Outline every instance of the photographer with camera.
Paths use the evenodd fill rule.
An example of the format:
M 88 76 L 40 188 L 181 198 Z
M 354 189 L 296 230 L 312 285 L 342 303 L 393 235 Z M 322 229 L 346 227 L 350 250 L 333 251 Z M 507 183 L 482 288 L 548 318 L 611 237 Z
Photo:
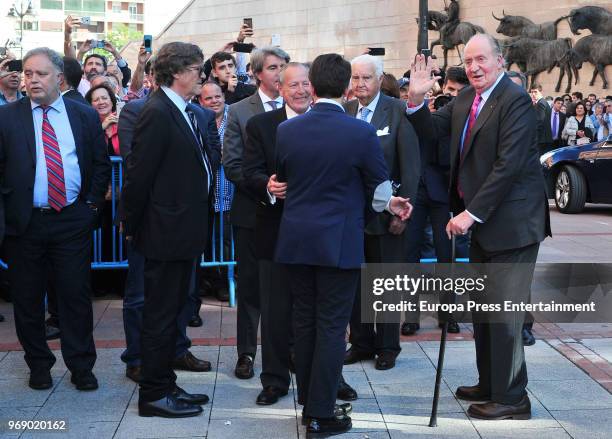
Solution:
M 6 51 L 6 57 L 0 61 L 0 105 L 4 105 L 21 99 L 23 96 L 19 89 L 21 81 L 21 69 L 19 65 L 21 61 L 17 62 L 12 52 Z

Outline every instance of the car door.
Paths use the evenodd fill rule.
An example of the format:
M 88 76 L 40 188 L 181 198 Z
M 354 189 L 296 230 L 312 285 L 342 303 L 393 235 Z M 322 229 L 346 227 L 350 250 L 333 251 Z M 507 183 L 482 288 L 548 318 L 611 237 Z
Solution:
M 601 202 L 605 203 L 612 202 L 612 136 L 609 136 L 607 141 L 603 141 L 598 145 L 598 149 L 596 157 L 596 161 L 594 169 L 594 179 L 591 185 L 591 191 L 593 202 Z

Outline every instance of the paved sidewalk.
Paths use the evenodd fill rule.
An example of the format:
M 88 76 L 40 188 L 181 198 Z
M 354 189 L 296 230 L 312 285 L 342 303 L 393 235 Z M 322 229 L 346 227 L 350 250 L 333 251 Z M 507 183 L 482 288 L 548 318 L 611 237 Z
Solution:
M 69 381 L 70 377 L 57 351 L 58 361 L 52 370 L 54 389 L 35 392 L 27 387 L 27 371 L 20 351 L 0 353 L 0 418 L 3 424 L 0 437 L 43 438 L 183 438 L 206 437 L 212 439 L 245 438 L 304 438 L 306 429 L 300 425 L 300 408 L 297 404 L 295 388 L 275 406 L 261 407 L 253 403 L 261 387 L 258 379 L 239 380 L 232 375 L 236 357 L 235 348 L 228 346 L 198 346 L 191 350 L 197 355 L 213 362 L 213 371 L 206 373 L 178 372 L 178 383 L 188 391 L 208 393 L 212 398 L 203 414 L 196 418 L 177 420 L 141 418 L 137 415 L 137 388 L 124 374 L 124 366 L 119 357 L 121 349 L 100 349 L 95 371 L 100 381 L 100 390 L 93 392 L 77 392 Z M 458 385 L 475 383 L 476 375 L 473 341 L 450 341 L 448 347 L 437 429 L 428 427 L 438 347 L 437 341 L 402 342 L 402 352 L 394 369 L 387 371 L 376 371 L 370 361 L 345 367 L 345 377 L 358 391 L 360 398 L 353 403 L 353 430 L 345 438 L 522 438 L 563 438 L 608 439 L 612 431 L 612 395 L 545 341 L 540 340 L 526 351 L 530 380 L 528 389 L 533 409 L 533 419 L 528 421 L 484 421 L 469 419 L 464 412 L 469 405 L 454 398 L 452 392 Z M 21 434 L 7 431 L 5 422 L 12 420 L 68 420 L 68 431 L 64 433 L 29 432 Z M 612 348 L 609 340 L 595 339 L 582 342 L 610 359 Z M 256 365 L 256 378 L 261 370 L 259 360 Z

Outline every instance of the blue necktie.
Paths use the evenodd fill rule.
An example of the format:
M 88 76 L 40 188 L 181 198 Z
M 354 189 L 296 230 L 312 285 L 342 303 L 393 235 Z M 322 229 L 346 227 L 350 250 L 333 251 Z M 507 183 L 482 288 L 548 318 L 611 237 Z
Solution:
M 557 111 L 553 113 L 552 130 L 552 136 L 553 140 L 557 138 L 558 120 L 557 121 L 558 115 Z
M 370 112 L 369 108 L 365 107 L 362 107 L 360 117 L 360 119 L 366 122 L 367 122 L 367 118 Z

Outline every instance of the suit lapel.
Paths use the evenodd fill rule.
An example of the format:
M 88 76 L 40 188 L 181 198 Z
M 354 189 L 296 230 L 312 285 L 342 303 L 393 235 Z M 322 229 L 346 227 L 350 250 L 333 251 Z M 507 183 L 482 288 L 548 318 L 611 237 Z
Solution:
M 473 140 L 478 132 L 485 124 L 497 105 L 498 98 L 507 85 L 505 81 L 506 77 L 504 77 L 497 85 L 485 103 L 477 117 L 470 134 L 470 138 L 465 139 L 465 144 L 463 150 L 463 161 L 467 156 L 473 143 Z M 468 117 L 469 115 L 469 109 L 468 111 Z
M 191 127 L 185 119 L 177 107 L 170 99 L 165 93 L 164 91 L 160 89 L 160 93 L 163 101 L 169 109 L 172 116 L 176 123 L 179 127 L 185 139 L 192 145 L 194 152 L 202 166 L 204 167 L 203 159 L 199 145 L 194 135 Z
M 33 161 L 36 162 L 36 149 L 35 132 L 33 120 L 32 110 L 31 103 L 30 99 L 26 98 L 21 101 L 20 106 L 21 115 L 20 119 L 23 126 L 24 131 L 23 131 L 26 135 L 27 143 L 30 150 Z
M 461 136 L 462 136 L 465 125 L 469 116 L 470 109 L 475 96 L 475 91 L 472 89 L 461 96 L 457 98 L 453 105 L 454 105 L 452 115 L 452 127 L 455 128 L 452 133 L 450 150 L 451 148 L 451 164 L 456 163 L 458 154 L 460 149 Z
M 263 103 L 260 97 L 258 92 L 256 91 L 252 96 L 248 98 L 251 105 L 251 110 L 253 115 L 259 114 L 265 112 L 264 104 Z
M 388 116 L 387 116 L 389 108 L 388 99 L 381 93 L 375 110 L 372 116 L 371 123 L 377 130 L 381 130 L 388 126 Z
M 77 111 L 71 104 L 68 99 L 63 99 L 64 103 L 67 113 L 72 132 L 75 143 L 76 151 L 79 163 L 84 163 L 83 148 L 84 143 L 82 134 L 82 127 L 80 121 L 80 117 Z
M 357 117 L 358 105 L 358 99 L 354 99 L 345 104 L 345 107 L 346 113 L 354 117 Z

